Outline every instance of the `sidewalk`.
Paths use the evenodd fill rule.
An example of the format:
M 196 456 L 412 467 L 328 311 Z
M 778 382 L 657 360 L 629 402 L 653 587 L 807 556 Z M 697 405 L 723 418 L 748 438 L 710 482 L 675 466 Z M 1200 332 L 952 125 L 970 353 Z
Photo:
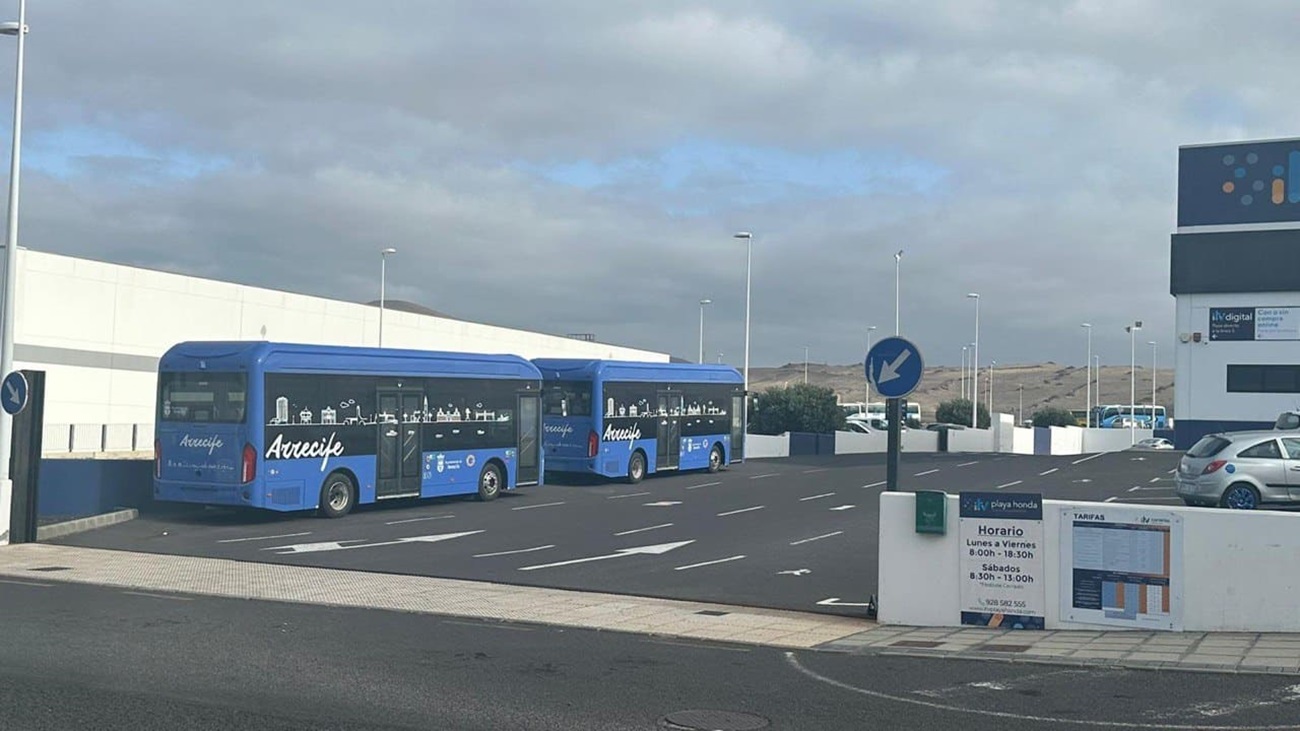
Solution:
M 918 628 L 880 625 L 864 619 L 724 605 L 445 579 L 39 544 L 0 546 L 0 579 L 36 583 L 65 582 L 94 584 L 133 590 L 386 610 L 604 630 L 792 649 L 813 649 L 861 655 L 898 655 L 1075 665 L 1300 675 L 1300 634 L 1248 633 L 1190 633 L 1122 631 L 1021 631 L 978 628 Z

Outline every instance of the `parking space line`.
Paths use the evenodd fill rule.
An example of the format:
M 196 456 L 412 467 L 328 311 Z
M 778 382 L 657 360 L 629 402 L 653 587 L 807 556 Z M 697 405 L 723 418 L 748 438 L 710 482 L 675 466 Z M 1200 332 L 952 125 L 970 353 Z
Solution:
M 1130 488 L 1129 488 L 1128 492 L 1135 492 L 1141 489 L 1141 487 L 1136 485 Z
M 491 557 L 518 554 L 528 553 L 555 548 L 554 544 L 539 546 L 530 548 L 472 555 L 473 558 Z
M 510 508 L 515 511 L 538 508 L 556 506 L 566 504 L 565 501 L 556 501 L 558 502 L 545 503 L 534 505 L 529 505 Z
M 610 500 L 621 499 L 642 496 L 649 495 L 652 493 L 646 491 L 628 494 L 618 495 L 606 497 Z
M 1158 482 L 1165 478 L 1157 477 L 1155 477 L 1148 481 L 1152 483 Z
M 1106 498 L 1103 502 L 1110 503 L 1119 500 L 1119 497 L 1108 497 L 1110 498 Z
M 1103 452 L 1101 453 L 1094 454 L 1084 458 L 1071 462 L 1072 465 L 1077 465 L 1082 463 L 1099 457 L 1106 453 Z
M 305 536 L 310 534 L 310 531 L 296 533 L 242 538 L 217 540 L 217 543 L 232 543 L 267 540 L 282 538 Z
M 843 534 L 843 530 L 834 532 L 809 538 L 795 541 L 790 543 L 791 546 L 799 545 Z
M 1168 470 L 1167 474 L 1174 474 L 1176 473 L 1178 468 L 1175 468 Z
M 915 477 L 924 476 L 936 473 L 941 470 L 937 468 L 914 474 Z
M 799 501 L 807 501 L 819 499 L 836 495 L 835 491 L 801 498 L 800 497 Z
M 431 516 L 387 522 L 384 525 L 395 525 L 433 520 L 446 519 L 454 518 L 455 516 L 451 514 L 445 514 L 443 515 Z
M 832 468 L 816 468 L 814 469 L 804 470 L 802 474 L 810 474 L 822 472 L 830 470 Z
M 749 479 L 753 480 L 766 478 L 779 475 L 781 473 L 767 473 L 759 475 L 751 476 L 750 475 Z
M 963 467 L 978 464 L 978 460 L 974 461 L 973 461 L 962 463 L 955 466 L 959 467 Z
M 177 601 L 184 601 L 186 602 L 193 601 L 194 598 L 159 594 L 145 592 L 129 591 L 125 591 L 121 593 L 137 596 L 159 599 Z
M 864 489 L 868 489 L 883 486 L 887 484 L 887 481 L 880 481 L 861 486 Z
M 673 526 L 673 523 L 667 523 L 648 527 L 619 532 L 612 534 L 615 536 L 624 536 Z
M 1044 476 L 1049 475 L 1058 471 L 1059 471 L 1059 468 L 1053 468 L 1039 473 L 1039 476 Z
M 693 490 L 723 484 L 719 481 L 714 481 L 686 487 L 685 490 Z
M 765 506 L 760 505 L 732 511 L 718 513 L 717 516 L 722 517 L 763 509 Z
M 1002 489 L 1013 486 L 1017 485 L 1022 484 L 1023 480 L 1017 480 L 1015 481 L 996 486 L 995 490 L 996 489 Z
M 675 571 L 686 570 L 706 566 L 719 564 L 747 558 L 745 555 L 738 555 L 727 558 L 704 562 L 676 567 L 674 569 Z
M 1131 501 L 1136 502 L 1164 501 L 1181 501 L 1181 498 L 1174 496 L 1154 496 L 1150 497 L 1135 497 L 1131 498 L 1117 497 L 1109 499 L 1106 502 L 1118 501 L 1125 502 Z

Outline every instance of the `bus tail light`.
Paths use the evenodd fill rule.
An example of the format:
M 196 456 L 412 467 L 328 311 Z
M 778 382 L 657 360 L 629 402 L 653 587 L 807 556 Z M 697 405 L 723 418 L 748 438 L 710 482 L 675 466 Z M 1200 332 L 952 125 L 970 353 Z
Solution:
M 588 458 L 593 458 L 597 456 L 599 439 L 597 434 L 594 430 L 590 430 L 588 438 Z
M 161 444 L 160 440 L 156 439 L 154 445 L 154 478 L 161 478 Z
M 1227 464 L 1225 460 L 1215 460 L 1206 465 L 1202 472 L 1203 475 L 1212 474 Z
M 246 484 L 252 482 L 256 475 L 256 470 L 257 454 L 252 445 L 246 443 L 243 449 L 242 460 L 241 481 Z

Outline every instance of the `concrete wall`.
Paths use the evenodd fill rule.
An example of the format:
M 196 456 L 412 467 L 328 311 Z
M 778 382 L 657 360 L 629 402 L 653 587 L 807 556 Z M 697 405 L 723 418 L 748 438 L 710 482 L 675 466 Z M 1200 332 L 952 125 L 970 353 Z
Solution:
M 1153 434 L 1152 430 L 1137 429 L 1134 436 L 1130 434 L 1130 429 L 1079 429 L 1082 433 L 1082 451 L 1086 453 L 1121 451 L 1129 448 L 1135 440 L 1150 438 Z
M 1015 427 L 1012 432 L 1012 442 L 1010 450 L 1004 450 L 1016 454 L 1030 455 L 1034 454 L 1034 439 L 1035 431 L 1033 428 Z
M 938 452 L 939 433 L 927 430 L 909 429 L 901 433 L 901 450 L 907 452 Z
M 1300 632 L 1300 574 L 1295 573 L 1295 557 L 1300 555 L 1300 515 L 1281 512 L 1228 510 L 1163 506 L 1142 506 L 1177 513 L 1183 520 L 1182 560 L 1183 629 L 1187 631 L 1235 631 Z M 960 619 L 958 496 L 949 496 L 946 535 L 917 534 L 914 530 L 915 494 L 898 492 L 880 494 L 879 588 L 879 619 L 882 623 L 927 626 L 959 626 Z M 1046 576 L 1046 624 L 1048 629 L 1094 629 L 1098 627 L 1060 620 L 1060 508 L 1081 507 L 1102 511 L 1116 507 L 1112 504 L 1046 500 L 1044 504 L 1044 569 Z
M 45 370 L 47 442 L 54 451 L 67 441 L 88 450 L 96 440 L 99 448 L 120 446 L 134 424 L 152 425 L 157 359 L 175 342 L 194 339 L 275 340 L 345 345 L 374 345 L 378 339 L 378 308 L 365 305 L 45 253 L 19 250 L 15 362 L 17 367 Z M 471 352 L 512 353 L 528 358 L 546 356 L 668 361 L 667 354 L 443 318 L 386 310 L 384 345 Z M 111 425 L 111 435 L 90 436 L 103 425 Z M 63 434 L 73 424 L 79 434 Z
M 1050 438 L 1050 453 L 1054 455 L 1060 455 L 1079 454 L 1083 452 L 1082 429 L 1074 427 L 1048 427 Z
M 152 461 L 132 459 L 42 459 L 38 484 L 38 516 L 47 519 L 64 519 L 100 514 L 122 508 L 143 508 L 152 503 Z
M 887 448 L 887 435 L 883 433 L 864 434 L 856 432 L 836 432 L 835 448 L 837 454 L 883 453 Z
M 952 430 L 948 432 L 948 452 L 995 452 L 995 435 L 993 429 L 966 429 L 964 430 Z
M 790 456 L 790 444 L 789 433 L 777 436 L 750 434 L 746 436 L 745 449 L 745 459 L 751 459 L 786 457 Z

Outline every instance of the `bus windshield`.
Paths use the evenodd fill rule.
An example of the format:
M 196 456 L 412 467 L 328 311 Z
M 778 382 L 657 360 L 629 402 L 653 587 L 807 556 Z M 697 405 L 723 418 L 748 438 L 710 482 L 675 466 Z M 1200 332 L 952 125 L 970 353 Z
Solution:
M 247 384 L 247 374 L 239 373 L 164 372 L 160 376 L 159 392 L 160 420 L 166 422 L 212 423 L 240 423 L 244 421 Z

